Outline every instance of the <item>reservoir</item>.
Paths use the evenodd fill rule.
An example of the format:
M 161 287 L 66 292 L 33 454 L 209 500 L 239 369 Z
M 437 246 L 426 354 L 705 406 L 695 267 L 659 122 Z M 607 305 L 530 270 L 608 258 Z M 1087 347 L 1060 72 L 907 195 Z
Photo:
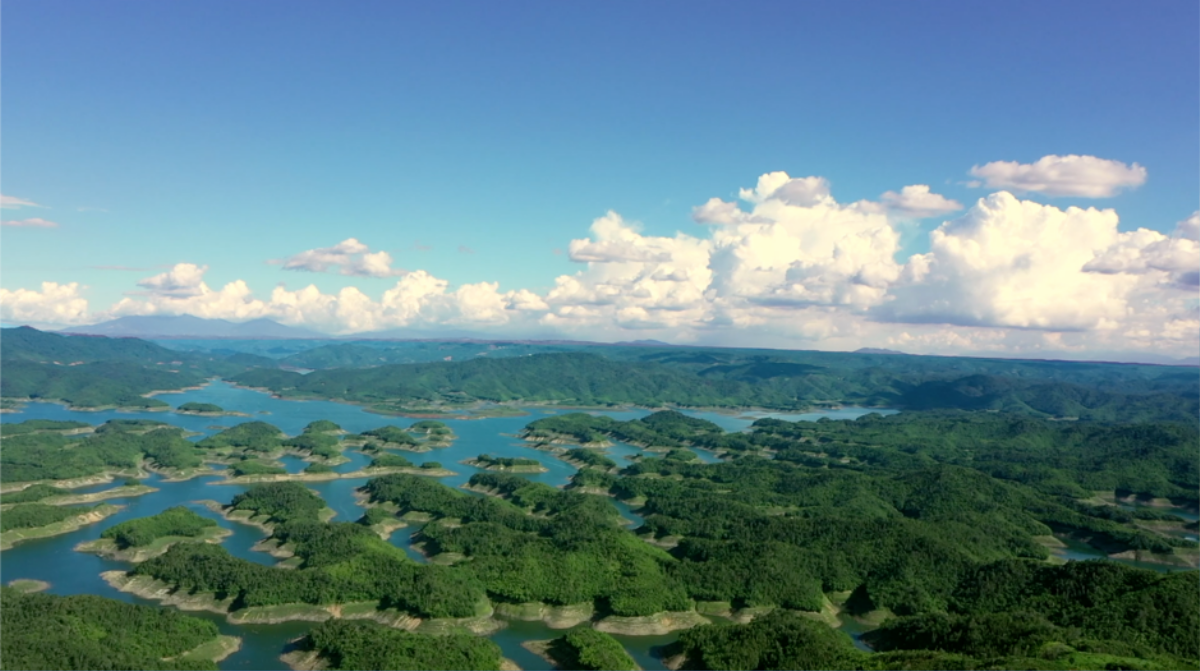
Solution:
M 72 550 L 80 542 L 97 539 L 104 530 L 126 520 L 153 515 L 175 505 L 184 505 L 233 532 L 221 544 L 236 556 L 270 566 L 277 562 L 270 555 L 250 549 L 264 534 L 251 526 L 232 523 L 196 502 L 211 499 L 226 504 L 247 486 L 210 484 L 220 477 L 212 476 L 165 484 L 157 473 L 144 478 L 143 482 L 160 490 L 143 496 L 108 501 L 125 507 L 120 512 L 96 524 L 59 536 L 26 541 L 0 555 L 0 582 L 33 578 L 51 583 L 51 594 L 94 594 L 129 602 L 158 605 L 112 588 L 99 575 L 106 570 L 127 570 L 131 565 Z M 334 402 L 281 400 L 261 392 L 238 388 L 223 382 L 213 382 L 202 388 L 158 397 L 174 406 L 187 402 L 211 403 L 249 417 L 206 417 L 165 412 L 80 412 L 50 403 L 29 403 L 20 412 L 0 414 L 2 423 L 39 419 L 82 421 L 94 425 L 113 419 L 146 419 L 167 422 L 197 434 L 196 440 L 238 423 L 261 419 L 294 436 L 313 420 L 328 419 L 356 434 L 390 424 L 405 427 L 417 420 L 369 413 L 357 406 Z M 544 451 L 533 449 L 515 436 L 532 420 L 569 411 L 534 406 L 526 416 L 443 420 L 458 437 L 451 447 L 423 453 L 402 453 L 415 464 L 436 460 L 457 474 L 439 480 L 457 488 L 480 470 L 458 462 L 483 454 L 537 459 L 548 471 L 524 476 L 554 486 L 567 485 L 576 468 Z M 305 622 L 245 626 L 228 624 L 222 614 L 189 613 L 216 623 L 222 633 L 243 638 L 242 648 L 219 664 L 222 669 L 286 669 L 278 657 L 289 642 L 305 634 L 313 624 Z M 523 641 L 554 638 L 562 634 L 538 622 L 514 622 L 489 637 L 501 647 L 504 655 L 525 669 L 550 669 L 550 663 L 520 647 Z M 689 410 L 684 414 L 714 422 L 729 431 L 742 431 L 758 418 L 771 417 L 788 420 L 851 419 L 870 413 L 891 414 L 896 411 L 864 408 L 843 408 L 822 413 L 788 414 L 760 412 L 721 413 Z M 360 518 L 364 509 L 355 503 L 354 492 L 367 478 L 302 483 L 318 493 L 336 513 L 334 520 L 350 522 Z M 676 638 L 671 636 L 616 636 L 643 669 L 662 669 L 661 649 Z M 419 562 L 425 559 L 409 546 L 416 526 L 395 531 L 389 540 Z M 604 452 L 623 466 L 642 451 L 634 446 L 617 443 Z M 344 454 L 350 461 L 334 468 L 341 473 L 366 467 L 371 458 L 349 449 Z M 1102 556 L 1090 548 L 1074 544 L 1060 552 L 1065 559 L 1085 559 Z M 637 419 L 652 412 L 643 408 L 596 412 L 621 420 Z M 613 503 L 634 529 L 643 521 L 628 505 Z M 288 472 L 299 472 L 308 464 L 295 456 L 280 459 Z M 79 494 L 119 486 L 119 482 L 73 490 Z M 718 461 L 710 451 L 695 450 L 704 462 Z

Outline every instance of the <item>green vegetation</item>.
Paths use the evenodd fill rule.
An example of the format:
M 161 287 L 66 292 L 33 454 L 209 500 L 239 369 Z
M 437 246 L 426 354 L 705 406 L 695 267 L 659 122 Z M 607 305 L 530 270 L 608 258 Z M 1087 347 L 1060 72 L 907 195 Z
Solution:
M 322 667 L 334 670 L 389 669 L 410 669 L 415 671 L 468 669 L 495 670 L 500 668 L 501 649 L 492 641 L 465 633 L 452 633 L 440 636 L 416 634 L 367 621 L 330 620 L 314 627 L 300 644 L 300 649 L 316 655 L 323 663 Z
M 144 457 L 160 468 L 189 468 L 201 465 L 200 453 L 191 442 L 183 438 L 181 429 L 157 423 L 141 423 L 135 420 L 114 420 L 99 426 L 93 434 L 65 435 L 59 432 L 19 432 L 13 435 L 5 433 L 3 450 L 0 454 L 0 478 L 4 482 L 71 479 L 95 475 L 109 471 L 137 471 Z
M 672 557 L 619 529 L 617 512 L 605 498 L 564 491 L 515 476 L 483 472 L 472 477 L 471 486 L 496 490 L 510 500 L 465 495 L 444 485 L 417 476 L 393 475 L 372 479 L 363 489 L 371 502 L 395 504 L 398 513 L 421 512 L 439 519 L 454 519 L 456 524 L 429 523 L 423 527 L 419 537 L 431 554 L 458 553 L 471 559 L 453 570 L 474 574 L 482 583 L 492 599 L 512 603 L 541 602 L 558 605 L 592 602 L 602 603 L 606 611 L 620 615 L 647 615 L 666 610 L 684 610 L 691 606 L 680 586 L 667 578 L 666 568 Z
M 132 547 L 145 546 L 160 538 L 177 536 L 182 537 L 195 537 L 201 535 L 211 528 L 217 526 L 216 522 L 181 506 L 177 506 L 168 509 L 157 515 L 125 521 L 107 529 L 101 534 L 101 538 L 112 539 L 118 548 L 122 550 Z
M 38 503 L 27 503 L 14 506 L 0 514 L 0 532 L 5 532 L 17 529 L 23 529 L 43 527 L 89 512 L 93 508 L 79 507 L 46 505 Z
M 341 442 L 337 437 L 321 432 L 305 432 L 300 435 L 282 440 L 281 445 L 285 448 L 309 453 L 313 456 L 331 459 L 341 455 Z
M 214 404 L 194 402 L 187 402 L 177 407 L 176 411 L 181 413 L 202 414 L 222 414 L 225 412 L 223 408 Z
M 218 637 L 216 624 L 171 610 L 131 604 L 91 595 L 64 597 L 38 593 L 27 594 L 8 587 L 0 587 L 0 627 L 4 635 L 0 639 L 0 663 L 4 669 L 217 669 L 213 661 L 184 655 L 189 651 Z
M 168 409 L 169 405 L 158 399 L 143 396 L 151 391 L 178 389 L 203 383 L 203 378 L 192 373 L 156 370 L 130 363 L 116 362 L 87 363 L 75 366 L 63 366 L 22 361 L 4 361 L 4 377 L 0 379 L 0 396 L 13 399 L 61 401 L 72 407 L 87 408 L 114 407 L 148 409 Z
M 881 628 L 868 634 L 868 641 L 879 650 L 936 649 L 979 657 L 1002 656 L 1033 656 L 1048 643 L 1062 643 L 1078 649 L 1151 659 L 1162 656 L 1178 658 L 1169 668 L 1194 668 L 1200 659 L 1200 639 L 1194 634 L 1200 630 L 1200 581 L 1195 571 L 1163 575 L 1105 561 L 1073 562 L 1057 567 L 1028 561 L 1010 560 L 977 567 L 966 575 L 953 590 L 948 612 L 930 613 L 888 620 Z
M 42 484 L 35 484 L 21 490 L 4 494 L 0 494 L 0 504 L 5 504 L 28 503 L 40 501 L 47 498 L 72 494 L 69 490 Z
M 280 482 L 254 485 L 245 492 L 234 497 L 228 508 L 229 512 L 244 511 L 250 512 L 254 518 L 262 518 L 265 523 L 279 524 L 291 521 L 317 521 L 326 504 L 315 492 L 295 482 Z
M 435 470 L 443 468 L 443 466 L 440 462 L 434 461 L 427 461 L 420 464 L 419 468 L 429 470 Z
M 311 463 L 304 469 L 304 473 L 315 474 L 331 473 L 335 472 L 334 468 L 325 464 L 319 463 Z
M 389 425 L 363 432 L 362 436 L 369 439 L 374 438 L 387 444 L 398 445 L 417 445 L 418 441 L 410 434 L 404 430 L 394 426 Z
M 471 464 L 481 468 L 499 470 L 544 470 L 539 461 L 529 458 L 516 458 L 494 457 L 488 454 L 482 454 L 471 460 Z
M 0 425 L 0 429 L 5 437 L 9 437 L 26 433 L 49 431 L 70 431 L 91 428 L 87 423 L 72 421 L 46 420 L 27 420 L 19 423 L 7 423 Z
M 368 467 L 371 468 L 413 468 L 413 463 L 402 456 L 389 454 L 382 454 L 373 458 Z
M 1200 585 L 1194 572 L 1165 575 L 1105 562 L 1074 562 L 1057 568 L 1025 560 L 1008 560 L 978 567 L 957 584 L 950 610 L 891 619 L 864 637 L 880 653 L 870 654 L 855 650 L 848 636 L 812 620 L 777 610 L 746 625 L 708 625 L 682 632 L 676 649 L 686 657 L 685 669 L 1133 669 L 1198 668 L 1200 643 L 1194 634 L 1200 625 Z
M 341 427 L 335 423 L 329 420 L 317 420 L 310 423 L 303 429 L 303 433 L 313 433 L 336 432 L 342 431 Z
M 637 667 L 633 660 L 620 644 L 610 635 L 588 627 L 571 629 L 566 635 L 550 641 L 547 650 L 548 656 L 555 661 L 557 667 L 563 669 L 574 669 L 590 671 L 632 671 Z
M 278 428 L 265 422 L 255 421 L 243 423 L 222 431 L 198 442 L 196 446 L 206 449 L 221 449 L 226 448 L 239 451 L 250 452 L 270 453 L 280 449 L 282 433 Z
M 230 472 L 233 477 L 259 475 L 282 475 L 287 473 L 286 469 L 280 466 L 269 464 L 258 460 L 248 459 L 236 463 L 230 466 Z
M 452 433 L 448 426 L 444 422 L 433 420 L 424 420 L 413 423 L 409 428 L 409 432 L 428 434 L 432 436 L 445 436 Z
M 1051 362 L 996 361 L 946 357 L 892 356 L 816 352 L 762 353 L 742 350 L 650 351 L 605 349 L 615 360 L 588 352 L 544 353 L 508 358 L 479 357 L 468 361 L 386 365 L 363 369 L 319 370 L 306 375 L 274 369 L 251 370 L 232 377 L 242 385 L 267 388 L 285 397 L 314 397 L 340 399 L 371 405 L 418 407 L 462 406 L 476 402 L 554 402 L 563 404 L 716 407 L 760 407 L 795 410 L 831 403 L 892 407 L 914 410 L 952 409 L 1000 411 L 1038 417 L 1069 417 L 1102 421 L 1143 421 L 1166 420 L 1196 423 L 1200 412 L 1193 372 L 1167 367 Z
M 575 448 L 567 451 L 563 456 L 570 461 L 582 463 L 586 467 L 590 467 L 603 470 L 607 470 L 616 468 L 616 462 L 602 454 L 598 453 L 594 450 Z

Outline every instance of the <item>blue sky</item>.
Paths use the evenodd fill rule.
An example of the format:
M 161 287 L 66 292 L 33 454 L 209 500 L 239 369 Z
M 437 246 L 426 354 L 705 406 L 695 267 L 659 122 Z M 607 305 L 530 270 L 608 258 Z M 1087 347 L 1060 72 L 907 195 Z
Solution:
M 1193 347 L 1195 300 L 1180 260 L 1192 252 L 1178 224 L 1197 211 L 1200 12 L 1195 2 L 1006 2 L 674 2 L 630 3 L 169 2 L 8 0 L 3 21 L 3 194 L 43 206 L 7 208 L 5 221 L 57 224 L 4 226 L 0 253 L 6 322 L 76 323 L 138 312 L 189 312 L 236 318 L 259 314 L 338 332 L 420 324 L 470 323 L 484 330 L 602 332 L 619 339 L 631 330 L 684 340 L 831 348 L 883 344 L 903 330 L 916 350 L 968 334 L 958 347 L 1154 349 L 1149 343 L 1114 337 L 1113 314 L 1179 304 L 1126 330 L 1184 329 L 1172 352 Z M 664 299 L 673 289 L 636 288 L 633 276 L 683 272 L 644 267 L 675 253 L 611 258 L 570 253 L 571 240 L 605 242 L 588 228 L 610 211 L 640 226 L 633 248 L 681 233 L 720 247 L 718 225 L 695 223 L 693 209 L 714 198 L 733 203 L 765 173 L 824 177 L 839 207 L 919 184 L 964 207 L 921 218 L 886 215 L 899 243 L 889 252 L 899 266 L 932 250 L 930 232 L 999 190 L 1062 211 L 1072 206 L 1116 209 L 1119 234 L 1142 228 L 1177 238 L 1172 265 L 1107 266 L 1091 274 L 1123 308 L 1070 316 L 1016 313 L 1002 305 L 967 315 L 953 306 L 979 297 L 946 298 L 893 269 L 864 285 L 884 293 L 846 299 L 829 264 L 809 256 L 772 260 L 779 277 L 750 287 L 710 253 L 708 286 L 728 282 L 763 315 L 699 297 Z M 312 284 L 325 296 L 353 286 L 375 302 L 402 277 L 290 271 L 275 261 L 351 239 L 390 255 L 392 268 L 423 272 L 445 284 L 430 306 L 361 320 L 318 311 L 181 301 L 198 293 L 196 272 L 137 286 L 183 262 L 202 267 L 206 291 L 240 280 L 263 302 L 280 282 L 293 292 Z M 637 305 L 562 296 L 518 319 L 466 309 L 444 297 L 464 286 L 493 283 L 498 294 L 526 291 L 546 299 L 562 276 L 593 287 L 604 284 L 618 294 L 647 290 L 658 303 Z M 1070 179 L 1113 179 L 1104 197 L 1081 197 L 1075 187 L 1014 189 L 1011 170 L 995 169 L 996 186 L 970 187 L 972 166 L 1075 155 L 1095 159 Z M 1092 258 L 1162 255 L 1134 241 L 1094 232 Z M 1025 237 L 1034 247 L 1084 234 L 1067 225 L 1049 238 Z M 46 296 L 46 282 L 79 284 L 69 295 Z M 978 289 L 997 300 L 1013 287 L 1001 284 Z M 1175 285 L 1164 297 L 1145 293 L 1153 283 Z M 824 331 L 788 326 L 827 319 Z M 600 264 L 644 264 L 609 273 Z

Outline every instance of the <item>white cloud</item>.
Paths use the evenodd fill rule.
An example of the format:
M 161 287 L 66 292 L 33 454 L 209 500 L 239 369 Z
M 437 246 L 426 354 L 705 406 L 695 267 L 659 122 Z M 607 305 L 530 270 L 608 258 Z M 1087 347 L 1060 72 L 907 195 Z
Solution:
M 30 218 L 22 220 L 6 220 L 0 223 L 0 225 L 12 227 L 54 228 L 60 225 L 55 222 L 39 218 Z
M 1112 197 L 1125 188 L 1134 188 L 1146 182 L 1147 170 L 1136 163 L 1127 165 L 1119 161 L 1084 155 L 1048 155 L 1031 164 L 1023 164 L 1013 161 L 998 161 L 972 167 L 969 173 L 973 176 L 983 178 L 983 183 L 975 182 L 970 185 L 998 189 L 1009 189 L 1022 192 L 1038 192 L 1053 196 L 1070 196 L 1096 198 Z
M 38 319 L 53 323 L 96 321 L 126 314 L 182 314 L 238 320 L 265 317 L 334 334 L 441 325 L 478 326 L 500 336 L 533 333 L 597 340 L 624 340 L 635 337 L 718 345 L 844 349 L 872 346 L 927 353 L 992 352 L 1005 357 L 1026 353 L 1136 350 L 1187 356 L 1200 347 L 1200 310 L 1197 306 L 1200 213 L 1192 214 L 1169 235 L 1143 229 L 1121 234 L 1114 210 L 1058 208 L 1019 199 L 1006 192 L 994 193 L 930 234 L 929 252 L 897 263 L 898 231 L 904 220 L 958 206 L 920 184 L 884 194 L 878 202 L 837 203 L 825 178 L 762 174 L 754 188 L 740 190 L 741 203 L 711 199 L 693 211 L 697 222 L 715 224 L 698 235 L 651 236 L 613 211 L 593 221 L 588 237 L 570 241 L 568 254 L 582 268 L 556 278 L 549 291 L 502 290 L 496 281 L 456 286 L 423 270 L 403 274 L 382 293 L 369 295 L 353 285 L 327 294 L 314 285 L 291 290 L 282 285 L 260 298 L 241 279 L 214 290 L 203 281 L 207 266 L 183 263 L 137 283 L 142 288 L 104 312 L 89 314 L 76 285 L 44 284 L 42 291 L 19 290 L 0 294 L 5 321 Z M 295 269 L 379 277 L 395 272 L 388 257 L 351 238 L 333 247 L 306 252 L 279 262 Z
M 14 291 L 0 288 L 0 318 L 7 322 L 25 324 L 69 325 L 89 322 L 88 301 L 80 295 L 80 285 L 75 282 L 61 284 L 54 282 L 43 282 L 39 291 L 20 288 Z
M 1196 211 L 1186 219 L 1178 222 L 1176 229 L 1173 233 L 1173 237 L 1187 239 L 1195 241 L 1200 240 L 1200 211 Z
M 386 251 L 371 252 L 368 246 L 353 238 L 349 238 L 331 247 L 314 249 L 299 253 L 281 260 L 268 261 L 273 264 L 282 264 L 284 270 L 315 272 L 330 272 L 337 267 L 340 274 L 349 276 L 380 277 L 402 276 L 408 271 L 401 269 L 392 269 L 392 257 Z
M 1061 331 L 1078 330 L 1117 330 L 1148 316 L 1144 299 L 1177 310 L 1183 308 L 1176 295 L 1162 293 L 1159 285 L 1165 274 L 1142 277 L 1132 274 L 1152 270 L 1170 271 L 1179 268 L 1178 250 L 1153 248 L 1166 237 L 1146 230 L 1120 235 L 1116 211 L 1074 208 L 1064 210 L 1016 198 L 1005 191 L 982 199 L 959 219 L 947 222 L 931 233 L 931 252 L 911 257 L 899 282 L 889 292 L 889 301 L 872 313 L 882 321 L 943 323 L 960 326 L 1004 327 Z
M 138 281 L 137 285 L 156 295 L 181 298 L 199 295 L 208 291 L 208 287 L 203 283 L 203 277 L 209 266 L 200 266 L 190 263 L 178 263 L 169 271 Z
M 741 198 L 754 205 L 752 211 L 739 216 L 735 204 L 708 201 L 708 212 L 721 212 L 734 224 L 715 229 L 712 234 L 713 249 L 710 264 L 713 274 L 712 289 L 722 311 L 740 308 L 743 302 L 777 306 L 832 305 L 862 308 L 882 301 L 888 285 L 899 274 L 899 266 L 894 260 L 899 236 L 880 209 L 864 203 L 840 205 L 830 196 L 828 181 L 818 177 L 792 179 L 781 171 L 761 176 L 755 189 L 741 189 Z
M 43 207 L 43 206 L 35 202 L 8 195 L 0 195 L 0 208 L 9 209 L 18 209 L 22 207 Z
M 942 215 L 962 209 L 962 205 L 956 201 L 931 192 L 929 185 L 907 185 L 898 193 L 894 191 L 888 191 L 883 194 L 880 199 L 885 207 L 890 211 L 902 217 L 915 218 L 924 218 Z

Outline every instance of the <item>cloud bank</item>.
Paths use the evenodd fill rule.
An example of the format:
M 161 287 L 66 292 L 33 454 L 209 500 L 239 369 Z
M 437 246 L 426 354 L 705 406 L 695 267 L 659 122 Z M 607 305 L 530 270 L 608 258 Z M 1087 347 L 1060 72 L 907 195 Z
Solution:
M 1065 156 L 1048 155 L 1031 164 L 1022 164 L 1015 162 L 996 161 L 971 168 L 970 174 L 983 180 L 972 184 L 992 189 L 1009 189 L 1021 192 L 1035 192 L 1053 196 L 1070 196 L 1092 198 L 1105 198 L 1117 195 L 1122 189 L 1135 188 L 1146 182 L 1147 170 L 1136 163 L 1127 165 L 1119 161 L 1099 158 L 1092 156 L 1069 155 Z
M 900 230 L 905 219 L 945 215 L 963 207 L 919 184 L 883 194 L 878 201 L 837 202 L 826 179 L 765 173 L 734 202 L 713 198 L 694 209 L 695 234 L 647 235 L 640 226 L 611 211 L 593 221 L 587 236 L 569 241 L 567 255 L 580 269 L 555 279 L 552 288 L 539 292 L 523 289 L 502 291 L 496 281 L 456 286 L 423 270 L 393 270 L 390 258 L 353 239 L 278 261 L 286 269 L 397 279 L 377 297 L 351 286 L 329 294 L 312 285 L 292 290 L 282 284 L 267 295 L 257 294 L 241 279 L 213 289 L 204 280 L 208 266 L 185 262 L 136 283 L 140 289 L 106 310 L 91 313 L 80 285 L 45 282 L 40 290 L 0 291 L 0 317 L 9 322 L 77 324 L 134 314 L 188 314 L 237 320 L 263 317 L 333 333 L 444 326 L 475 327 L 504 337 L 538 332 L 592 340 L 655 338 L 684 343 L 835 349 L 887 347 L 925 353 L 983 352 L 1035 355 L 1039 351 L 1137 350 L 1192 357 L 1200 346 L 1200 212 L 1185 218 L 1170 235 L 1144 229 L 1120 233 L 1116 210 L 1045 205 L 1002 190 L 982 198 L 929 233 L 929 252 L 898 260 Z

